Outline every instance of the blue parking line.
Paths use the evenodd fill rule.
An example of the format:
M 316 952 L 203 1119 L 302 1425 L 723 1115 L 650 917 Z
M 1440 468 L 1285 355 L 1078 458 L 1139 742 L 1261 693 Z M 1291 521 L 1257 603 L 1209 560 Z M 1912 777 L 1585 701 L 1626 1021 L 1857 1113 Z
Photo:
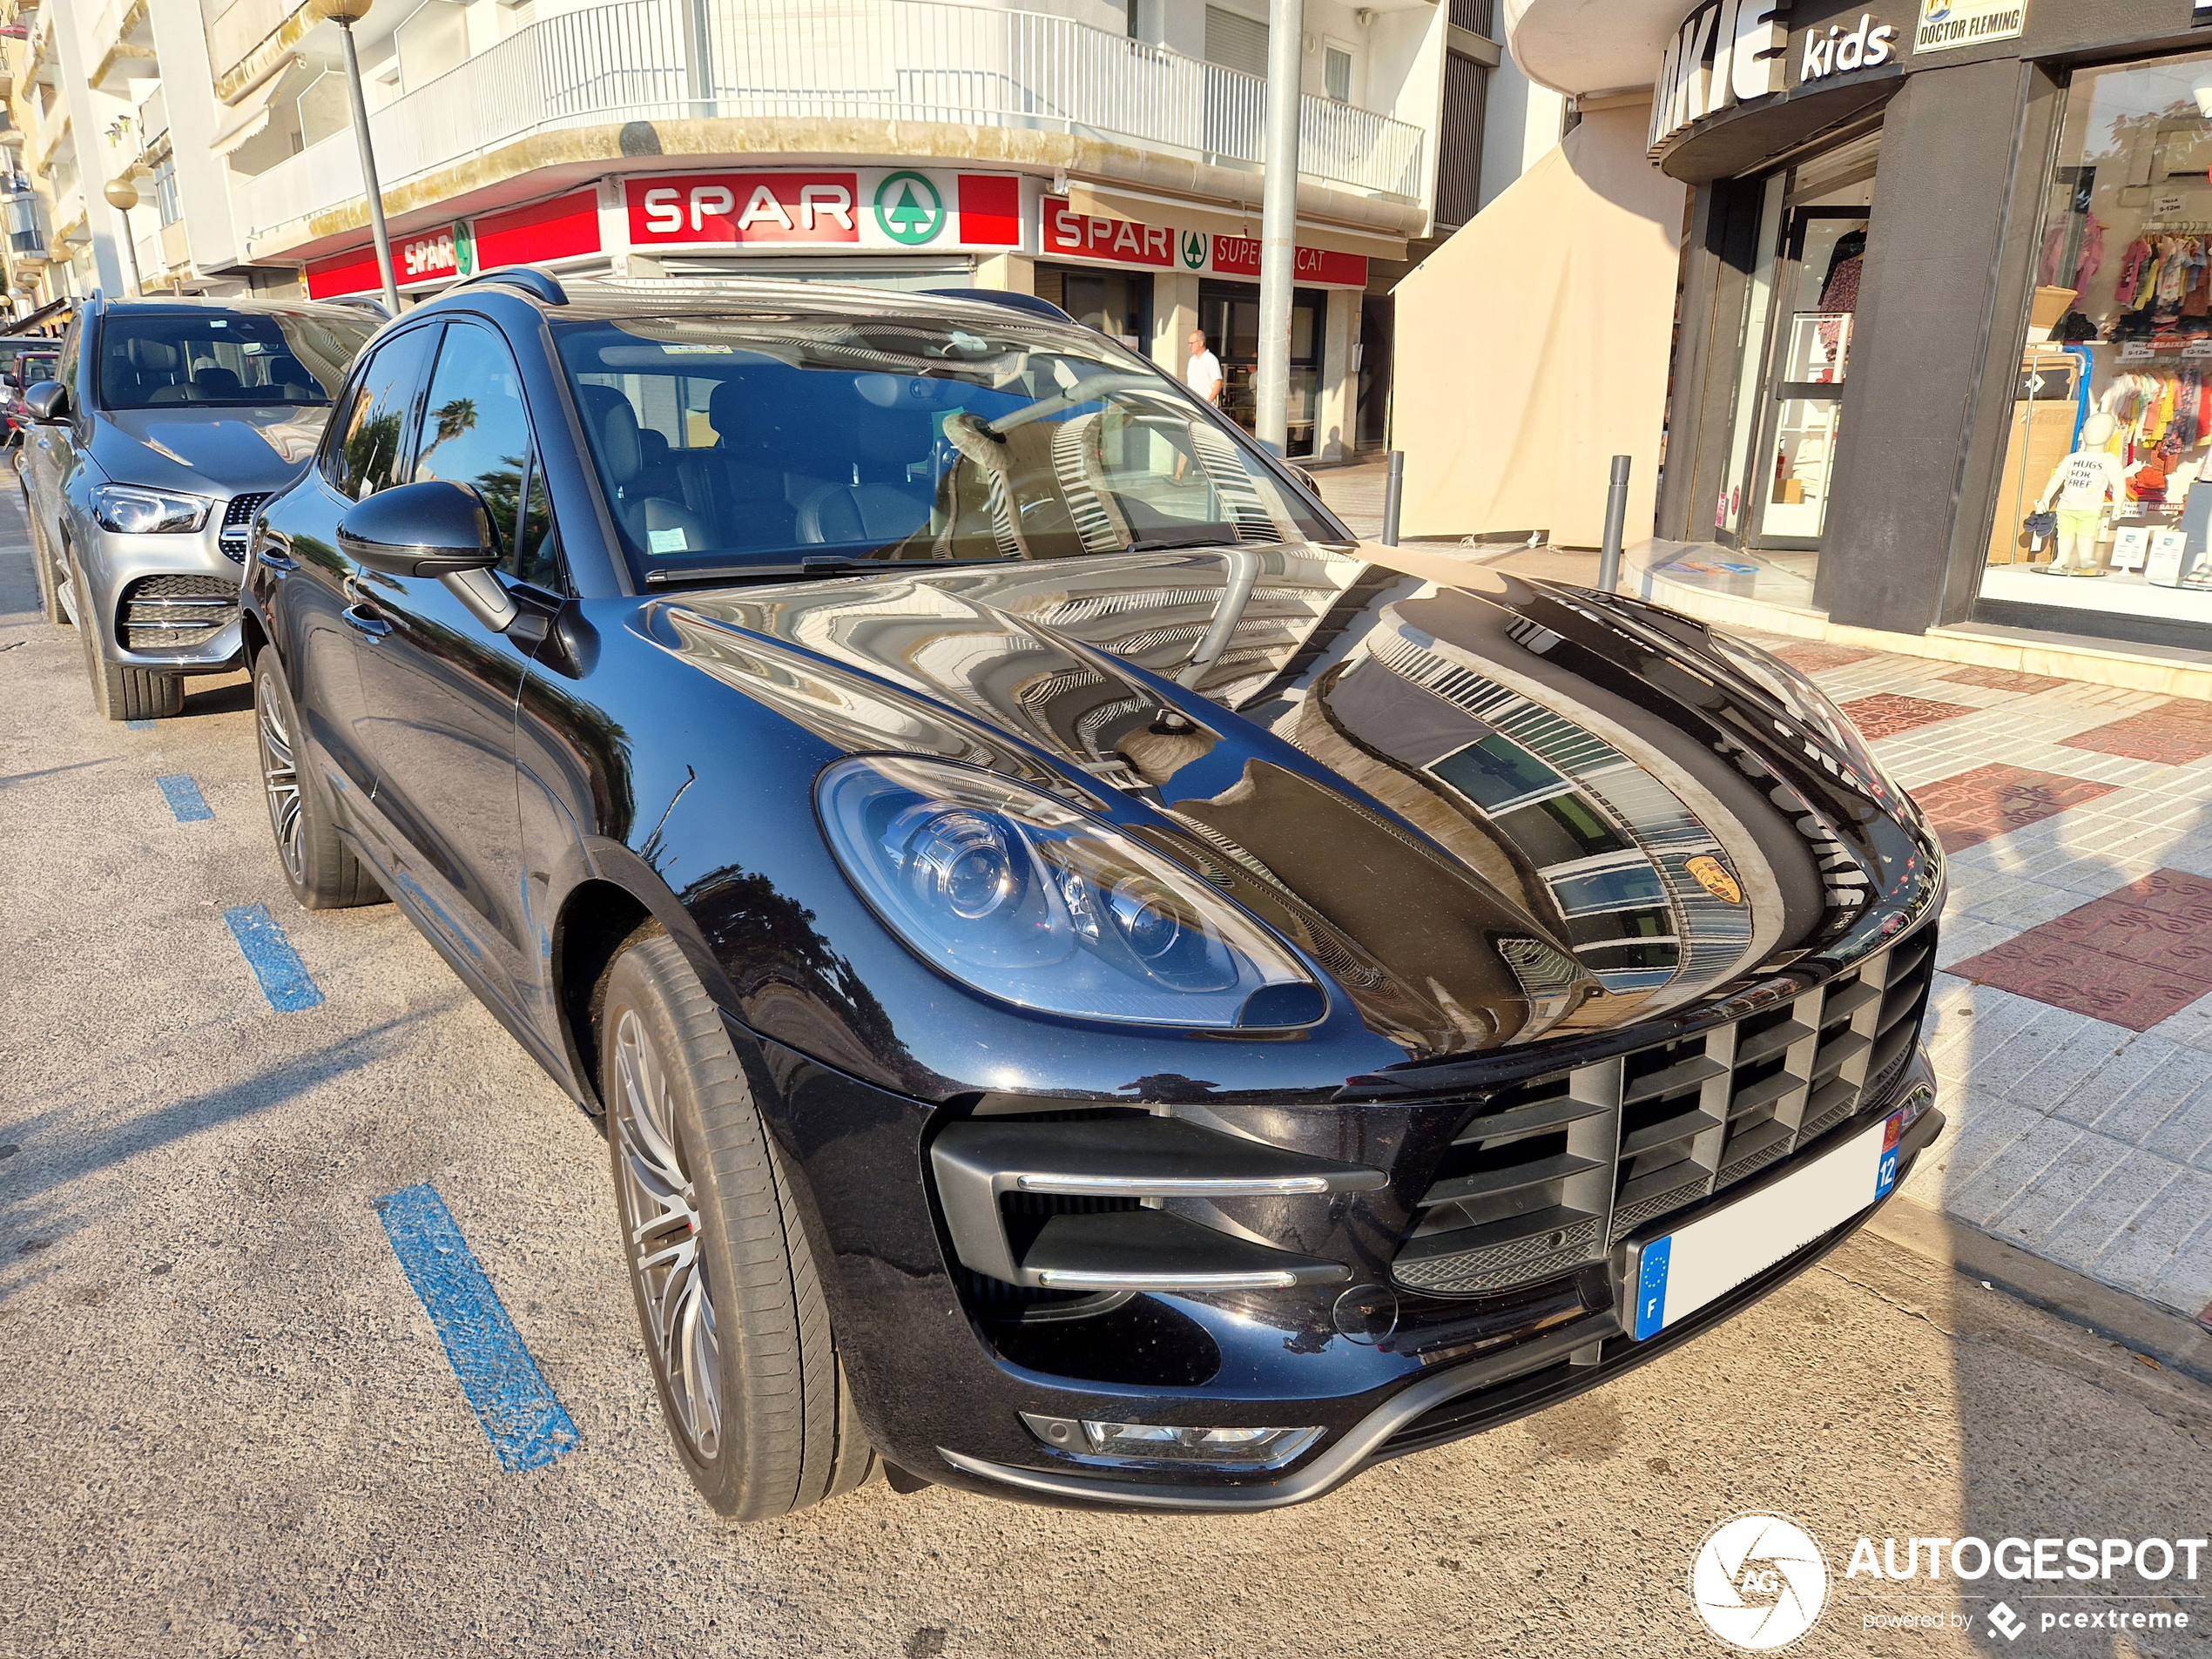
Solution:
M 227 907 L 223 914 L 271 1006 L 280 1011 L 300 1011 L 320 1005 L 325 1000 L 307 968 L 265 906 L 256 904 Z
M 534 1360 L 444 1203 L 432 1186 L 424 1183 L 374 1200 L 399 1263 L 441 1338 L 450 1364 L 502 1467 L 512 1473 L 541 1467 L 582 1444 L 580 1433 Z
M 155 780 L 171 807 L 178 822 L 184 823 L 211 820 L 214 816 L 199 788 L 192 778 L 185 774 L 158 775 Z
M 150 718 L 127 719 L 125 724 L 127 732 L 145 732 L 152 730 L 155 723 Z

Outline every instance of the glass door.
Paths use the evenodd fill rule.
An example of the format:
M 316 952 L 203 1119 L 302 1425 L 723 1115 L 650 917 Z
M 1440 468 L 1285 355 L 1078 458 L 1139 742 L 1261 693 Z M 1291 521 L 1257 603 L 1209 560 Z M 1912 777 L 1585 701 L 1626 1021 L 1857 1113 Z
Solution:
M 1761 503 L 1752 544 L 1760 547 L 1815 550 L 1824 532 L 1839 431 L 1841 395 L 1846 375 L 1870 219 L 1865 207 L 1797 206 L 1792 212 L 1779 286 L 1784 302 L 1776 310 L 1765 441 L 1751 482 Z
M 1256 397 L 1253 380 L 1258 353 L 1259 304 L 1258 287 L 1210 282 L 1201 285 L 1198 324 L 1222 362 L 1224 384 L 1220 403 L 1224 412 L 1249 432 L 1255 425 Z M 1292 458 L 1313 455 L 1325 308 L 1325 294 L 1312 289 L 1294 292 L 1291 320 L 1287 455 Z

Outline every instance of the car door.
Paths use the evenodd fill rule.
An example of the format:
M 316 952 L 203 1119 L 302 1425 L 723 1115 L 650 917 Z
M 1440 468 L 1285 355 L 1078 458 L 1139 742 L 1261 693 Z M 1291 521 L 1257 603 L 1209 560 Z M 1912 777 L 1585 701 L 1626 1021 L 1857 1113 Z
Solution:
M 433 324 L 394 334 L 368 353 L 341 393 L 315 466 L 303 481 L 266 509 L 260 563 L 266 610 L 311 753 L 341 813 L 374 862 L 388 866 L 391 855 L 366 806 L 376 780 L 362 748 L 361 730 L 366 712 L 358 647 L 382 629 L 375 619 L 355 612 L 358 570 L 338 546 L 337 525 L 354 502 L 401 479 L 413 412 L 427 380 L 438 330 Z
M 71 388 L 72 408 L 67 422 L 26 425 L 22 468 L 39 544 L 55 562 L 56 582 L 67 583 L 61 522 L 64 483 L 76 451 L 72 427 L 82 413 L 75 408 L 78 389 L 75 383 L 84 314 L 81 312 L 69 326 L 54 378 Z M 73 616 L 76 598 L 72 589 L 64 602 Z
M 516 704 L 528 653 L 513 637 L 487 627 L 442 580 L 397 577 L 361 570 L 354 577 L 351 610 L 362 685 L 361 749 L 376 780 L 372 802 L 399 858 L 399 885 L 416 911 L 509 1007 L 521 1007 L 521 983 L 530 975 L 520 889 L 514 742 Z M 416 482 L 437 478 L 473 488 L 486 507 L 511 570 L 526 536 L 521 513 L 535 451 L 519 374 L 505 343 L 487 326 L 461 319 L 446 325 L 418 418 L 410 477 Z

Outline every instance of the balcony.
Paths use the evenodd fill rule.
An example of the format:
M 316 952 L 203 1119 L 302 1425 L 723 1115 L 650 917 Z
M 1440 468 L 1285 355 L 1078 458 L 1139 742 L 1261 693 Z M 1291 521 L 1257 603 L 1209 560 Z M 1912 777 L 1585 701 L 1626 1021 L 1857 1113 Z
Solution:
M 387 194 L 449 165 L 540 132 L 693 118 L 797 118 L 963 125 L 1114 141 L 1253 172 L 1263 153 L 1264 80 L 1057 17 L 931 0 L 865 0 L 832 10 L 796 0 L 631 0 L 539 21 L 374 114 L 370 122 Z M 1421 128 L 1311 95 L 1301 100 L 1300 173 L 1357 193 L 1418 204 L 1423 186 Z M 361 199 L 362 189 L 354 138 L 341 132 L 238 185 L 236 198 L 249 239 Z

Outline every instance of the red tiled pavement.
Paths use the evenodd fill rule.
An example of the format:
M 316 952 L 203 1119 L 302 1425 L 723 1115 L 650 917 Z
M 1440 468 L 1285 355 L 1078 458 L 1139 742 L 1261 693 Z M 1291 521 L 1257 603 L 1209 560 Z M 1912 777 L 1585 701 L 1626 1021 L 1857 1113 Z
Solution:
M 2022 694 L 2034 694 L 2066 685 L 2071 683 L 2064 679 L 1995 667 L 1971 666 L 1940 676 L 1946 682 Z
M 1937 829 L 1945 851 L 1954 853 L 2037 822 L 2112 792 L 2117 786 L 1996 763 L 1913 789 L 1912 797 Z
M 1880 693 L 1855 699 L 1840 706 L 1868 741 L 1874 741 L 1924 725 L 1978 711 L 1968 706 L 1890 693 Z
M 1951 968 L 1950 973 L 2141 1032 L 2212 993 L 2212 880 L 2177 870 L 2161 869 Z
M 1810 674 L 1865 660 L 1878 654 L 1871 651 L 1818 643 L 1807 643 L 1777 649 L 1773 654 L 1803 672 Z
M 2188 764 L 2212 754 L 2212 703 L 2184 698 L 2060 740 L 2067 746 L 2104 754 L 2172 765 Z

